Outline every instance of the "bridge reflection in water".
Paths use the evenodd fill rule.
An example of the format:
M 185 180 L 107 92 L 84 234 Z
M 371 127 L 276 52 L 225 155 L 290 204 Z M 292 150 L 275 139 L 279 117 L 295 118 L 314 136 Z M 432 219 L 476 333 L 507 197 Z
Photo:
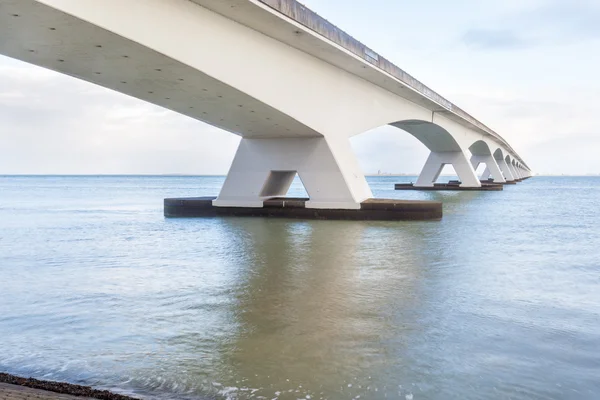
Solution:
M 398 228 L 397 224 L 323 221 L 303 222 L 284 220 L 238 219 L 224 219 L 215 226 L 226 245 L 227 265 L 221 267 L 231 275 L 220 287 L 218 323 L 228 322 L 229 331 L 219 333 L 218 338 L 205 336 L 208 327 L 204 318 L 190 319 L 191 325 L 167 345 L 180 347 L 174 354 L 186 354 L 189 359 L 177 368 L 195 369 L 209 383 L 216 382 L 215 391 L 221 391 L 225 386 L 244 398 L 244 387 L 257 390 L 256 395 L 273 396 L 277 392 L 290 391 L 318 397 L 317 387 L 330 394 L 342 390 L 346 394 L 365 395 L 371 390 L 383 391 L 390 373 L 400 373 L 407 377 L 406 369 L 410 369 L 409 345 L 414 337 L 421 337 L 423 326 L 418 320 L 421 313 L 423 294 L 422 275 L 427 273 L 424 258 L 437 252 L 426 238 L 434 225 L 410 223 Z M 215 344 L 218 357 L 207 352 L 207 342 Z M 210 299 L 197 299 L 199 310 Z M 206 371 L 219 372 L 208 377 Z

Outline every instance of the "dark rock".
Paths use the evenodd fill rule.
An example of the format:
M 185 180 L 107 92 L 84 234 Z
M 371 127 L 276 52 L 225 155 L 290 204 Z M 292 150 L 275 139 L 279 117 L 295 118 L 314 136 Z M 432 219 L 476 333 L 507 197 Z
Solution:
M 5 373 L 0 373 L 0 382 L 15 385 L 36 389 L 44 390 L 56 393 L 65 394 L 75 396 L 92 398 L 104 400 L 140 400 L 133 397 L 113 393 L 106 390 L 100 390 L 94 389 L 88 386 L 84 386 L 60 382 L 48 381 L 31 378 L 25 378 L 12 375 Z

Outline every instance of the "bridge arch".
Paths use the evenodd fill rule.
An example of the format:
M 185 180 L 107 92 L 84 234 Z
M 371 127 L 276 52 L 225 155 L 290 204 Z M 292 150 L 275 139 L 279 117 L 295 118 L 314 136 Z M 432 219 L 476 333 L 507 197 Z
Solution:
M 379 125 L 371 129 L 351 135 L 351 137 L 356 137 L 367 133 L 375 129 L 387 126 L 391 126 L 397 128 L 410 134 L 424 145 L 431 151 L 438 152 L 462 151 L 461 147 L 458 142 L 450 132 L 443 127 L 435 123 L 420 119 L 405 119 Z
M 503 160 L 504 158 L 504 153 L 502 149 L 503 148 L 498 148 L 494 153 L 494 158 L 498 161 Z
M 488 142 L 482 139 L 481 139 L 474 142 L 469 148 L 472 155 L 471 158 L 471 162 L 475 172 L 481 164 L 485 164 L 485 169 L 482 174 L 481 179 L 486 180 L 491 177 L 495 183 L 505 183 L 506 179 L 497 160 L 496 154 L 500 148 L 493 152 Z
M 472 155 L 479 156 L 487 156 L 492 155 L 492 152 L 490 147 L 486 141 L 482 140 L 479 140 L 475 142 L 469 147 L 469 151 L 470 151 Z
M 458 143 L 451 133 L 441 126 L 432 122 L 414 119 L 413 119 L 390 123 L 389 125 L 400 129 L 409 133 L 422 143 L 430 150 L 433 152 L 457 152 L 462 150 Z
M 425 165 L 422 170 L 416 183 L 416 186 L 433 186 L 439 177 L 445 165 L 451 164 L 460 181 L 470 186 L 479 186 L 481 185 L 466 155 L 466 149 L 459 142 L 456 136 L 451 133 L 449 129 L 435 122 L 414 118 L 410 118 L 394 121 L 381 126 L 392 126 L 408 133 L 423 144 L 426 148 L 430 150 L 430 154 Z

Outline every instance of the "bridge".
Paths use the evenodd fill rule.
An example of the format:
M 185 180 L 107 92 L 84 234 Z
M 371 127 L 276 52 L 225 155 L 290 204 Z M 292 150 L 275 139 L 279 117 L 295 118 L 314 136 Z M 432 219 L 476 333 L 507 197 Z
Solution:
M 304 205 L 310 209 L 360 209 L 362 203 L 373 196 L 350 146 L 349 138 L 381 126 L 392 125 L 420 140 L 431 152 L 414 186 L 427 188 L 434 185 L 445 165 L 451 164 L 459 177 L 461 187 L 475 188 L 482 186 L 481 180 L 492 178 L 495 183 L 506 183 L 531 176 L 530 168 L 501 136 L 378 54 L 295 0 L 28 0 L 0 0 L 0 54 L 66 74 L 141 99 L 239 135 L 242 139 L 220 195 L 211 202 L 216 207 L 263 207 L 266 201 L 286 194 L 297 173 L 311 198 Z M 482 162 L 486 167 L 482 177 L 477 176 L 476 170 Z

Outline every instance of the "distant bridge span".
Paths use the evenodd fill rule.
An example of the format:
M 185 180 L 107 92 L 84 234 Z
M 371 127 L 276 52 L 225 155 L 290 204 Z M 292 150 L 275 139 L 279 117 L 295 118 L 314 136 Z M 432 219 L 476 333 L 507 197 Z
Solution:
M 417 181 L 416 186 L 432 186 L 445 164 L 452 164 L 464 186 L 482 186 L 475 170 L 480 163 L 487 164 L 483 179 L 492 176 L 497 183 L 531 176 L 529 167 L 502 137 L 379 55 L 294 0 L 38 0 L 0 0 L 0 53 L 21 60 L 85 80 L 178 112 L 241 136 L 241 142 L 221 193 L 214 202 L 215 206 L 262 207 L 264 199 L 284 195 L 297 172 L 311 198 L 305 207 L 355 209 L 372 195 L 349 143 L 350 137 L 384 125 L 392 125 L 410 133 L 430 149 L 431 153 Z

